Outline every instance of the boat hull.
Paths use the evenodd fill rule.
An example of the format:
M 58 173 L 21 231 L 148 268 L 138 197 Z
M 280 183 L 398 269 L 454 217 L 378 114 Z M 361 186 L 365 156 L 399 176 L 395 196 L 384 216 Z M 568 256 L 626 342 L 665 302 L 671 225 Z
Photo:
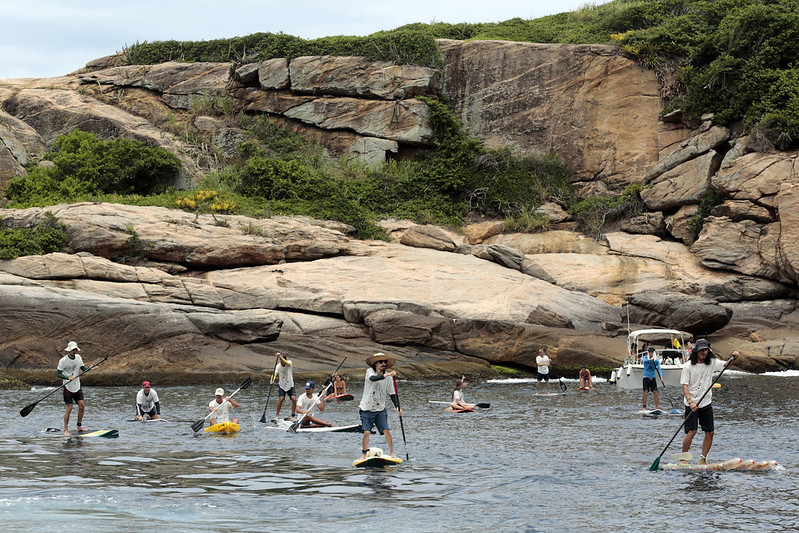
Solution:
M 626 363 L 614 371 L 615 381 L 618 388 L 626 390 L 642 390 L 643 376 L 643 365 Z M 665 386 L 672 389 L 681 389 L 680 380 L 682 367 L 678 365 L 661 365 Z M 662 387 L 659 378 L 658 385 Z

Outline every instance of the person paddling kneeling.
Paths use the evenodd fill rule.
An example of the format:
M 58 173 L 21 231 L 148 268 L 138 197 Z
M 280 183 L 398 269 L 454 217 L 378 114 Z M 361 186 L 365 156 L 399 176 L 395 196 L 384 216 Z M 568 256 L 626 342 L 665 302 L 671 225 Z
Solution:
M 305 385 L 305 393 L 298 398 L 297 403 L 297 411 L 303 416 L 299 416 L 301 427 L 331 427 L 335 425 L 315 417 L 316 411 L 323 412 L 325 407 L 324 402 L 325 398 L 323 390 L 321 395 L 315 395 L 314 392 L 315 385 L 313 381 L 308 381 Z
M 476 406 L 473 404 L 468 404 L 464 402 L 463 390 L 467 384 L 464 374 L 461 379 L 456 381 L 453 393 L 453 401 L 449 406 L 454 410 L 473 410 Z

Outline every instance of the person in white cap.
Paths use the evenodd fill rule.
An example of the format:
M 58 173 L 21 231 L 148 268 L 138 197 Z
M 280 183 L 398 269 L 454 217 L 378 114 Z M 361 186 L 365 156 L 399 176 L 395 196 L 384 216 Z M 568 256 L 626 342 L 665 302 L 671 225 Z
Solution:
M 142 384 L 142 388 L 138 391 L 136 399 L 136 407 L 137 413 L 134 420 L 142 421 L 144 416 L 151 420 L 156 420 L 161 418 L 160 411 L 160 402 L 157 392 L 151 388 L 151 383 L 145 380 Z
M 713 373 L 718 372 L 733 363 L 740 354 L 736 351 L 732 352 L 730 359 L 723 361 L 715 357 L 706 339 L 698 339 L 692 349 L 689 360 L 683 367 L 680 382 L 684 393 L 685 419 L 684 429 L 685 435 L 682 447 L 682 452 L 686 452 L 690 449 L 693 439 L 697 432 L 698 426 L 702 428 L 704 436 L 699 464 L 707 464 L 707 457 L 713 441 L 714 433 L 714 422 L 713 409 L 711 404 L 712 396 Z M 695 403 L 701 399 L 700 404 Z
M 316 417 L 317 411 L 323 412 L 325 408 L 324 399 L 325 401 L 325 390 L 323 390 L 321 396 L 314 394 L 315 385 L 313 381 L 308 381 L 305 385 L 305 393 L 301 395 L 297 401 L 297 409 L 301 416 L 301 427 L 331 427 L 335 425 Z
M 368 451 L 372 427 L 376 427 L 380 434 L 384 435 L 392 458 L 396 458 L 393 448 L 391 433 L 389 429 L 386 405 L 386 399 L 388 395 L 401 417 L 402 413 L 399 407 L 399 401 L 395 392 L 392 379 L 385 379 L 388 377 L 392 378 L 396 376 L 396 371 L 386 371 L 395 365 L 395 359 L 382 353 L 377 353 L 366 359 L 366 363 L 369 367 L 366 372 L 362 399 L 359 405 L 359 412 L 363 432 L 362 455 L 360 460 L 365 459 Z
M 81 357 L 78 353 L 80 349 L 75 341 L 70 341 L 65 350 L 68 353 L 60 359 L 57 368 L 57 376 L 63 380 L 64 389 L 63 392 L 63 398 L 66 405 L 64 417 L 64 435 L 69 436 L 68 425 L 70 417 L 73 407 L 73 403 L 78 405 L 77 424 L 77 428 L 78 432 L 87 431 L 82 425 L 85 409 L 84 395 L 81 386 L 80 380 L 78 376 L 89 369 L 84 363 Z
M 209 404 L 209 410 L 215 413 L 210 419 L 210 424 L 213 425 L 220 423 L 230 422 L 229 415 L 229 407 L 232 406 L 238 408 L 240 405 L 229 397 L 224 397 L 224 388 L 217 388 L 215 392 L 215 397 Z M 232 422 L 237 424 L 239 422 L 238 418 L 233 418 Z
M 277 403 L 275 419 L 279 420 L 281 409 L 287 394 L 290 397 L 291 403 L 291 418 L 295 420 L 297 407 L 297 399 L 295 390 L 295 386 L 293 378 L 292 361 L 285 358 L 278 352 L 276 352 L 279 362 L 276 367 L 276 371 L 269 382 L 272 383 L 277 379 L 279 384 L 278 391 L 279 399 Z

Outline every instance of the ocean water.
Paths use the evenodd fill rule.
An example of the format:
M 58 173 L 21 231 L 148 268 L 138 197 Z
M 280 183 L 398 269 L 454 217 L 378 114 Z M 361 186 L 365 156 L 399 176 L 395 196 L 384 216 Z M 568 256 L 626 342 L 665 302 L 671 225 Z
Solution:
M 228 437 L 192 432 L 190 423 L 204 416 L 215 387 L 157 387 L 166 423 L 132 422 L 136 388 L 86 387 L 88 429 L 119 429 L 118 439 L 67 437 L 43 431 L 61 425 L 63 410 L 59 391 L 40 403 L 25 419 L 18 412 L 50 390 L 6 391 L 0 423 L 0 517 L 6 531 L 129 531 L 147 529 L 178 531 L 259 531 L 333 528 L 339 531 L 583 531 L 636 531 L 643 528 L 667 531 L 799 531 L 799 435 L 797 424 L 799 377 L 795 372 L 756 376 L 732 371 L 721 378 L 722 387 L 713 391 L 717 425 L 710 462 L 736 458 L 780 461 L 785 469 L 766 473 L 649 471 L 649 467 L 678 430 L 682 417 L 671 414 L 669 397 L 679 404 L 678 391 L 665 391 L 660 403 L 665 415 L 646 419 L 639 414 L 640 392 L 617 391 L 612 384 L 600 382 L 596 391 L 577 391 L 575 381 L 565 381 L 565 392 L 553 381 L 553 396 L 535 396 L 535 381 L 505 380 L 470 384 L 465 391 L 468 401 L 491 403 L 491 408 L 455 415 L 428 401 L 449 399 L 453 383 L 399 382 L 405 440 L 396 413 L 389 416 L 397 455 L 408 458 L 402 465 L 384 469 L 357 469 L 350 463 L 360 455 L 360 433 L 293 434 L 259 423 L 269 384 L 257 383 L 237 395 L 242 432 Z M 356 422 L 360 383 L 347 384 L 356 401 L 329 404 L 323 417 L 340 425 Z M 665 464 L 679 449 L 682 431 L 660 461 Z M 373 434 L 371 445 L 388 450 L 383 437 Z M 271 397 L 268 414 L 273 416 L 276 398 Z M 693 445 L 698 459 L 701 431 Z M 220 384 L 231 392 L 239 384 Z

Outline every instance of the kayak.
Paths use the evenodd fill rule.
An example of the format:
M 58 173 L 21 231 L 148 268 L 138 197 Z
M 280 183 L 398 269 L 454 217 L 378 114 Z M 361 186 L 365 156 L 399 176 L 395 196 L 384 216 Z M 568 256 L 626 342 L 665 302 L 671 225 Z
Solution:
M 351 394 L 339 394 L 341 395 L 332 396 L 328 398 L 328 400 L 339 401 L 350 401 L 354 399 L 354 396 Z
M 745 460 L 738 458 L 734 458 L 723 462 L 706 464 L 706 465 L 678 463 L 668 463 L 659 466 L 664 470 L 687 471 L 736 471 L 740 472 L 744 471 L 755 472 L 778 470 L 784 469 L 777 461 L 767 461 Z
M 378 456 L 367 457 L 366 459 L 359 459 L 353 462 L 353 466 L 358 467 L 374 467 L 372 468 L 391 466 L 397 465 L 402 463 L 403 459 L 380 455 Z
M 219 433 L 226 434 L 235 433 L 240 430 L 240 425 L 236 423 L 230 422 L 225 422 L 223 423 L 219 423 L 208 427 L 204 429 L 205 432 L 210 433 Z

